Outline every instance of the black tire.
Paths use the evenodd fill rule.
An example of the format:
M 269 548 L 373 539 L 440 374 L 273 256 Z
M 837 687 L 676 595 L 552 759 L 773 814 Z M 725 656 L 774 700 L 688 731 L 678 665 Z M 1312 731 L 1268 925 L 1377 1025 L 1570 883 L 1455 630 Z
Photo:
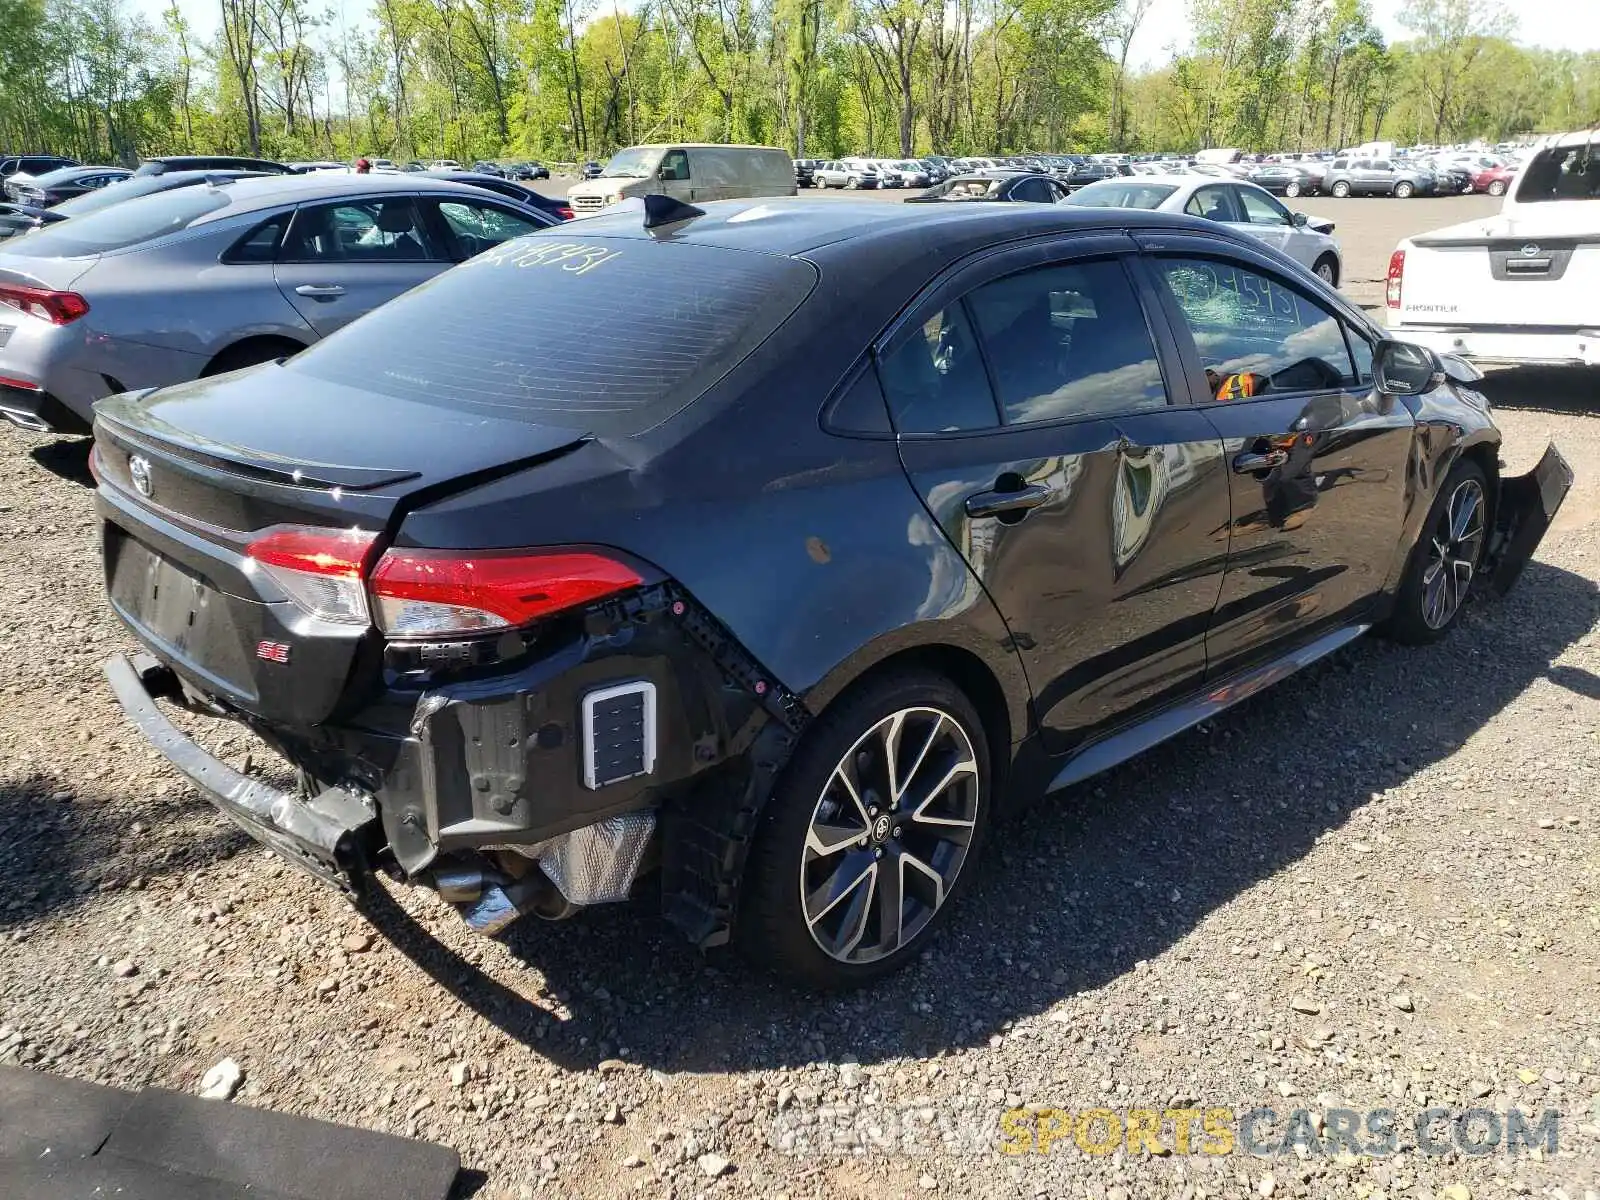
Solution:
M 1337 288 L 1339 284 L 1339 264 L 1332 254 L 1325 254 L 1316 261 L 1313 267 L 1313 272 L 1323 279 L 1330 287 Z
M 210 362 L 202 373 L 202 377 L 214 376 L 294 355 L 303 347 L 286 339 L 268 338 L 257 338 L 238 343 L 222 351 Z
M 1490 196 L 1503 196 L 1507 190 L 1507 183 L 1503 180 L 1494 180 L 1488 185 L 1487 192 Z
M 1331 186 L 1330 193 L 1333 197 L 1342 199 L 1350 196 L 1350 184 L 1346 181 L 1337 181 Z
M 1409 198 L 1414 194 L 1415 188 L 1409 181 L 1401 180 L 1396 183 L 1393 190 L 1393 194 L 1397 198 L 1405 199 Z
M 1424 645 L 1441 639 L 1458 621 L 1477 569 L 1481 565 L 1489 531 L 1488 483 L 1483 469 L 1475 462 L 1464 458 L 1453 467 L 1436 495 L 1416 544 L 1412 549 L 1396 595 L 1395 608 L 1381 632 L 1404 645 Z M 1442 567 L 1443 579 L 1433 572 L 1442 563 L 1437 544 L 1446 528 L 1446 514 L 1458 500 L 1458 492 L 1475 485 L 1477 490 L 1478 536 L 1469 553 L 1459 542 L 1452 542 L 1451 549 L 1459 548 L 1471 567 L 1463 578 L 1456 558 L 1457 569 L 1450 570 L 1448 554 Z M 1442 620 L 1430 611 L 1438 583 L 1454 579 L 1455 601 Z
M 976 870 L 990 811 L 991 761 L 982 723 L 969 698 L 946 678 L 922 669 L 888 672 L 840 698 L 810 728 L 783 773 L 760 820 L 744 876 L 734 944 L 745 956 L 807 987 L 832 991 L 865 985 L 905 965 L 924 947 Z M 881 733 L 898 716 L 899 769 L 910 773 L 901 786 L 898 806 L 883 801 L 889 788 L 881 752 L 890 740 Z M 890 938 L 883 916 L 889 909 L 885 863 L 898 865 L 900 937 Z M 810 922 L 802 895 L 808 886 L 822 904 Z M 813 821 L 840 841 L 812 840 Z M 848 766 L 855 779 L 840 783 L 840 769 Z M 932 793 L 919 802 L 915 793 L 924 786 Z

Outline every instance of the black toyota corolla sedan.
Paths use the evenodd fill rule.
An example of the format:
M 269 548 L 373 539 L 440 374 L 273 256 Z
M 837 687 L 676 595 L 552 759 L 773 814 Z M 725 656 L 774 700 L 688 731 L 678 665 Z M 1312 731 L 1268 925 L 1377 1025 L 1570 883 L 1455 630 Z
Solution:
M 1445 635 L 1474 586 L 1508 587 L 1542 535 L 1571 478 L 1553 448 L 1529 477 L 1500 478 L 1497 431 L 1470 366 L 1388 340 L 1358 309 L 1255 239 L 1178 215 L 1046 205 L 876 205 L 732 200 L 695 209 L 656 197 L 492 249 L 284 362 L 100 403 L 94 456 L 109 602 L 145 649 L 107 664 L 114 692 L 147 737 L 230 818 L 309 873 L 353 890 L 374 867 L 435 888 L 487 932 L 528 911 L 552 918 L 654 887 L 669 920 L 702 947 L 727 942 L 814 986 L 856 985 L 907 961 L 971 881 L 984 835 L 1005 808 L 1102 771 L 1375 629 L 1414 644 Z M 166 704 L 245 724 L 298 769 L 297 792 L 233 771 L 168 723 Z

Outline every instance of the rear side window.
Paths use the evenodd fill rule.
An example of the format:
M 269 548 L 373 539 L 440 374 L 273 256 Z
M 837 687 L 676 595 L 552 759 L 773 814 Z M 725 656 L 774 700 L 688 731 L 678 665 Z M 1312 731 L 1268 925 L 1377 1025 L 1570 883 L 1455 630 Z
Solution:
M 303 208 L 296 215 L 283 249 L 284 262 L 406 262 L 427 261 L 434 257 L 416 205 L 406 196 Z
M 1154 346 L 1140 305 L 1120 262 L 1108 260 L 1046 267 L 1006 277 L 975 289 L 968 297 L 1008 425 L 1160 408 L 1168 402 Z
M 880 375 L 896 430 L 902 433 L 948 433 L 985 429 L 997 425 L 997 412 L 977 339 L 963 304 L 958 303 L 931 316 L 907 340 L 880 360 Z
M 517 419 L 607 436 L 627 436 L 657 425 L 690 403 L 730 371 L 788 318 L 816 284 L 816 268 L 796 259 L 706 246 L 627 238 L 574 238 L 566 231 L 553 230 L 506 243 L 409 292 L 292 359 L 287 369 L 451 412 Z
M 271 263 L 277 258 L 277 251 L 288 219 L 285 214 L 270 219 L 244 235 L 224 256 L 223 261 L 232 264 L 256 264 Z
M 8 253 L 42 258 L 83 256 L 119 250 L 180 232 L 202 218 L 227 207 L 231 199 L 224 189 L 201 185 L 131 199 L 42 229 L 8 247 Z
M 1541 150 L 1530 160 L 1517 187 L 1516 202 L 1521 203 L 1600 199 L 1600 143 L 1593 146 L 1576 146 Z

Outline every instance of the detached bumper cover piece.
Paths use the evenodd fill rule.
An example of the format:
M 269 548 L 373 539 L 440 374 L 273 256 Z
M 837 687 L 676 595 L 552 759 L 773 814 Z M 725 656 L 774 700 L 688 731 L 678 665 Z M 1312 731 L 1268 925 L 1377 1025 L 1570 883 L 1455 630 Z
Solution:
M 1495 536 L 1485 574 L 1490 592 L 1503 596 L 1513 586 L 1545 535 L 1574 481 L 1572 469 L 1554 445 L 1550 444 L 1536 466 L 1524 475 L 1503 478 L 1500 487 Z
M 155 698 L 176 690 L 174 674 L 150 655 L 115 656 L 103 668 L 113 691 L 125 712 L 147 740 L 228 818 L 240 826 L 245 832 L 295 866 L 346 891 L 355 892 L 366 867 L 368 844 L 378 831 L 378 817 L 370 802 L 351 790 L 332 788 L 307 801 L 237 772 L 189 739 L 162 714 Z

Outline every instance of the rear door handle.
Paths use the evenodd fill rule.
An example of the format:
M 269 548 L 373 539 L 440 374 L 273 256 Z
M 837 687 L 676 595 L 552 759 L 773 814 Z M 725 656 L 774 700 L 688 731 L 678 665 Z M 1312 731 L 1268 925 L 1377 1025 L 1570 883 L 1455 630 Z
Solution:
M 1054 491 L 1050 486 L 1043 484 L 1032 484 L 1016 490 L 1004 491 L 993 490 L 974 493 L 965 499 L 965 511 L 970 518 L 977 519 L 1030 510 L 1046 503 L 1053 497 Z
M 1270 470 L 1284 466 L 1288 461 L 1288 452 L 1282 449 L 1272 449 L 1261 453 L 1251 452 L 1242 453 L 1233 459 L 1232 468 L 1236 474 L 1251 474 Z
M 342 285 L 334 284 L 303 284 L 294 288 L 297 294 L 304 297 L 317 298 L 332 298 L 341 296 L 345 294 L 345 289 Z

